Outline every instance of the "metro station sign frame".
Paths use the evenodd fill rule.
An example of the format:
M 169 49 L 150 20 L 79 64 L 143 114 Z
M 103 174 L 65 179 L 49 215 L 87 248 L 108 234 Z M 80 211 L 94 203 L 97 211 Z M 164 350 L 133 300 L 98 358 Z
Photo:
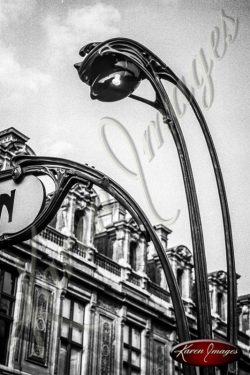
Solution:
M 31 239 L 42 231 L 51 221 L 58 211 L 64 199 L 72 187 L 76 184 L 84 184 L 89 191 L 95 185 L 103 189 L 121 203 L 124 207 L 132 216 L 137 223 L 140 231 L 143 233 L 147 241 L 151 240 L 159 257 L 168 284 L 176 318 L 177 330 L 180 341 L 187 341 L 191 338 L 183 304 L 177 282 L 168 258 L 161 242 L 145 213 L 128 192 L 117 183 L 106 175 L 92 167 L 61 158 L 41 156 L 17 155 L 12 158 L 11 163 L 11 168 L 4 171 L 0 172 L 0 194 L 7 194 L 11 193 L 1 191 L 1 185 L 3 181 L 14 180 L 17 184 L 17 189 L 21 185 L 26 176 L 48 176 L 54 181 L 55 187 L 54 193 L 47 195 L 43 206 L 40 212 L 30 225 L 15 233 L 3 233 L 0 237 L 0 249 Z

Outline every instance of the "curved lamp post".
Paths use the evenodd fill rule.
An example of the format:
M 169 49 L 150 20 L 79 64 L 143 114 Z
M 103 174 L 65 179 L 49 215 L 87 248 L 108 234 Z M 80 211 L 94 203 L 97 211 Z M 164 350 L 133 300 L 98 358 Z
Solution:
M 194 97 L 181 80 L 152 52 L 140 44 L 132 40 L 124 38 L 114 38 L 101 43 L 91 43 L 85 46 L 80 51 L 80 55 L 85 59 L 80 63 L 75 64 L 80 79 L 91 87 L 91 98 L 106 102 L 116 101 L 128 97 L 145 103 L 160 111 L 169 127 L 176 145 L 182 171 L 186 194 L 189 213 L 193 250 L 195 275 L 198 333 L 200 338 L 212 338 L 212 329 L 205 250 L 198 202 L 191 165 L 184 137 L 180 126 L 166 91 L 163 86 L 161 79 L 167 80 L 178 87 L 188 100 L 198 120 L 204 135 L 210 154 L 215 174 L 220 199 L 225 236 L 227 263 L 228 293 L 228 313 L 227 338 L 232 344 L 237 344 L 237 318 L 236 314 L 237 294 L 237 286 L 231 226 L 225 188 L 217 154 L 210 133 L 203 115 Z M 143 79 L 149 80 L 156 94 L 155 102 L 133 94 L 134 91 Z M 230 366 L 230 373 L 235 373 L 235 363 Z M 203 369 L 204 373 L 214 373 L 214 369 Z

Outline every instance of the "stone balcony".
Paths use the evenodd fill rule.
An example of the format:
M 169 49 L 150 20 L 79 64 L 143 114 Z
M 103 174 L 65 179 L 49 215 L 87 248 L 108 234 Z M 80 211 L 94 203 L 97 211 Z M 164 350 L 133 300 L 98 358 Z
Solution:
M 28 241 L 34 251 L 40 251 L 48 256 L 52 261 L 55 260 L 62 263 L 66 266 L 66 261 L 72 268 L 82 269 L 86 269 L 87 266 L 91 272 L 89 274 L 95 277 L 102 277 L 102 281 L 108 283 L 112 282 L 118 284 L 125 284 L 134 289 L 144 294 L 155 303 L 162 305 L 164 308 L 172 306 L 170 293 L 155 283 L 151 281 L 147 275 L 141 272 L 137 272 L 131 269 L 129 265 L 120 264 L 97 251 L 95 247 L 89 247 L 76 240 L 65 236 L 53 228 L 49 226 L 30 241 Z

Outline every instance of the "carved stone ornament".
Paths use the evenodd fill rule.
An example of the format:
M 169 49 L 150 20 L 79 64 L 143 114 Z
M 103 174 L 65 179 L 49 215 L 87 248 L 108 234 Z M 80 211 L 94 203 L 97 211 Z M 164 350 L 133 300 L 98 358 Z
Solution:
M 37 269 L 36 272 L 36 277 L 39 279 L 52 284 L 55 286 L 59 278 L 59 275 L 55 267 L 54 268 L 52 264 L 45 269 L 44 270 L 40 269 Z
M 48 361 L 51 328 L 52 306 L 52 299 L 51 292 L 36 285 L 34 289 L 34 294 L 33 311 L 31 324 L 30 337 L 28 351 L 28 358 L 26 359 L 33 361 L 47 367 Z
M 112 367 L 112 320 L 109 319 L 104 317 L 105 316 L 100 316 L 100 329 L 101 327 L 100 334 L 100 349 L 99 374 L 102 375 L 111 375 Z
M 119 310 L 119 306 L 113 302 L 111 301 L 105 300 L 100 298 L 99 300 L 98 298 L 98 305 L 99 307 L 108 311 L 116 315 L 118 314 Z
M 192 257 L 192 255 L 189 249 L 185 246 L 178 246 L 176 250 L 176 252 L 183 260 L 190 261 L 190 260 Z
M 164 344 L 156 340 L 154 340 L 154 367 L 153 374 L 156 375 L 161 375 L 165 374 L 165 370 L 164 365 L 165 361 L 164 354 Z

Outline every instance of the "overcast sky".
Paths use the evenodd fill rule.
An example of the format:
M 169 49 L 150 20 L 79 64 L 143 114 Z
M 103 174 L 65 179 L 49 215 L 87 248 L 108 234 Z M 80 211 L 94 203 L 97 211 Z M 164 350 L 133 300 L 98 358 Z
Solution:
M 154 110 L 130 99 L 115 103 L 102 103 L 89 99 L 89 88 L 80 81 L 72 64 L 81 60 L 77 52 L 83 45 L 93 41 L 102 41 L 108 38 L 119 36 L 135 39 L 159 55 L 179 76 L 183 76 L 188 86 L 193 87 L 195 95 L 205 115 L 218 152 L 227 190 L 232 222 L 236 258 L 237 272 L 242 276 L 239 282 L 239 293 L 250 293 L 250 276 L 248 271 L 250 263 L 250 193 L 249 159 L 250 132 L 248 123 L 250 118 L 249 95 L 250 78 L 249 69 L 250 52 L 249 1 L 162 0 L 146 1 L 117 0 L 109 1 L 65 0 L 0 0 L 0 103 L 1 130 L 13 126 L 31 138 L 30 145 L 38 155 L 60 156 L 92 165 L 106 173 L 123 185 L 142 206 L 154 224 L 163 223 L 173 231 L 168 242 L 170 246 L 181 244 L 191 247 L 191 243 L 184 189 L 178 159 L 171 135 Z M 184 99 L 178 96 L 178 102 L 174 101 L 173 88 L 168 84 L 167 88 L 176 110 L 180 115 L 180 122 L 186 139 L 192 162 L 201 209 L 209 271 L 225 268 L 225 251 L 219 202 L 212 170 L 205 143 L 194 118 L 187 106 L 183 115 Z M 139 89 L 140 94 L 153 97 L 151 88 L 144 83 Z M 151 123 L 151 152 L 145 133 Z M 161 136 L 153 131 L 152 124 L 158 122 Z M 216 48 L 212 48 L 212 42 L 217 43 Z

